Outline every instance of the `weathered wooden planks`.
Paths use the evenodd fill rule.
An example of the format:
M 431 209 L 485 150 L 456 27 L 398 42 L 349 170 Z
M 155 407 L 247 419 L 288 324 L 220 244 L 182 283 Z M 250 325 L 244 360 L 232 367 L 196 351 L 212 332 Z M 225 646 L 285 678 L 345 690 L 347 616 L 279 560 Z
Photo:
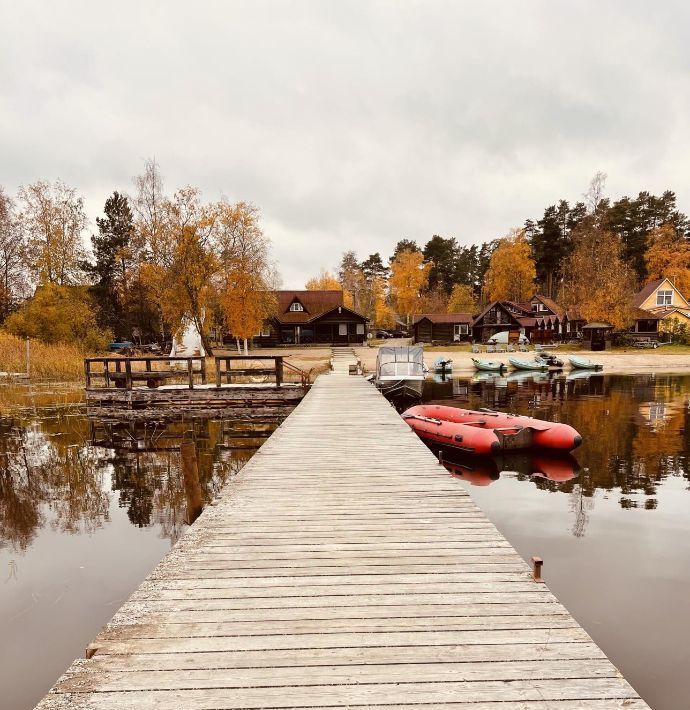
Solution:
M 643 710 L 647 707 L 597 646 L 544 585 L 533 582 L 525 563 L 369 383 L 346 374 L 353 357 L 347 351 L 333 355 L 334 374 L 323 376 L 224 493 L 221 503 L 207 510 L 92 643 L 90 660 L 76 661 L 39 706 L 40 710 L 75 709 L 209 710 L 261 708 L 433 708 L 466 707 L 470 710 Z

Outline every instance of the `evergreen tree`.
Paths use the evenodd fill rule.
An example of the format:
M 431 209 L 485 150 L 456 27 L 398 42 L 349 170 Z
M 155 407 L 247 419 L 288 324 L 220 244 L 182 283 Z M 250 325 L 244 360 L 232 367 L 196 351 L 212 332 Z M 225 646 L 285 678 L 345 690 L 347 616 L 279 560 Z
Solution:
M 387 278 L 389 271 L 389 267 L 385 266 L 379 253 L 372 254 L 360 264 L 360 268 L 366 279 L 369 281 L 375 277 L 383 278 Z
M 406 251 L 417 252 L 421 251 L 419 247 L 415 241 L 404 238 L 398 241 L 396 245 L 393 253 L 389 260 L 391 264 L 395 261 L 400 254 Z
M 643 190 L 636 198 L 623 197 L 608 207 L 604 220 L 604 226 L 621 237 L 624 257 L 632 266 L 638 279 L 643 282 L 647 276 L 645 256 L 649 234 L 664 224 L 670 224 L 678 234 L 688 236 L 689 219 L 677 209 L 675 192 L 666 190 L 659 198 Z
M 95 262 L 87 267 L 95 282 L 91 290 L 98 305 L 98 321 L 101 326 L 110 328 L 118 338 L 128 338 L 132 336 L 129 320 L 125 311 L 125 303 L 129 273 L 131 268 L 131 250 L 134 234 L 134 226 L 133 217 L 127 197 L 115 191 L 106 201 L 104 208 L 105 217 L 97 218 L 98 233 L 91 238 Z
M 449 297 L 455 284 L 458 271 L 458 260 L 459 252 L 457 243 L 454 238 L 444 238 L 435 234 L 424 246 L 423 253 L 425 262 L 431 265 L 429 276 L 428 291 L 440 290 L 445 296 Z
M 554 298 L 563 276 L 563 263 L 572 251 L 572 231 L 582 220 L 586 214 L 586 209 L 584 203 L 579 202 L 572 209 L 566 200 L 560 200 L 558 205 L 552 205 L 546 208 L 542 219 L 536 222 L 529 220 L 525 223 L 525 233 L 531 245 L 532 256 L 535 261 L 537 270 L 537 280 L 540 289 L 545 295 Z

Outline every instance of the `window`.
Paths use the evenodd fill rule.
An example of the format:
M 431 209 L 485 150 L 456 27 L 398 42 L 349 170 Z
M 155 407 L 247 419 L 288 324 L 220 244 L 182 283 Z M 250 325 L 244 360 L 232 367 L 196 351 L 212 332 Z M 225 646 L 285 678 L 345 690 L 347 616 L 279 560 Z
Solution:
M 271 328 L 269 323 L 264 323 L 260 329 L 259 333 L 257 333 L 255 337 L 270 337 L 271 335 Z
M 302 304 L 296 301 L 290 305 L 290 306 L 289 310 L 293 312 L 300 312 L 304 311 L 304 308 Z
M 362 324 L 358 323 L 357 325 L 356 323 L 356 334 L 359 335 L 364 335 L 365 331 L 365 329 L 364 324 Z
M 544 312 L 548 311 L 548 309 L 546 305 L 542 303 L 540 303 L 539 306 L 539 311 Z
M 672 305 L 672 300 L 673 292 L 670 290 L 659 290 L 657 293 L 657 306 Z
M 347 324 L 345 323 L 340 323 L 338 326 L 338 332 L 339 336 L 346 336 L 348 332 Z
M 539 305 L 541 305 L 537 302 L 533 302 L 531 305 L 532 310 L 533 312 L 537 312 L 539 309 Z
M 454 334 L 457 335 L 467 335 L 468 333 L 468 325 L 466 324 L 458 324 L 454 325 Z

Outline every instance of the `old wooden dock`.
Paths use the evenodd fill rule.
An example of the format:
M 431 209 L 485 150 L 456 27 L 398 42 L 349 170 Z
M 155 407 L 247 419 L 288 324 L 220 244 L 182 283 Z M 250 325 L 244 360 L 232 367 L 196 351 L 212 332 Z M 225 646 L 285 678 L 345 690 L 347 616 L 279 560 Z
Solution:
M 311 391 L 227 488 L 218 504 L 208 508 L 90 646 L 87 660 L 77 660 L 38 707 L 42 709 L 213 710 L 247 708 L 466 708 L 470 710 L 638 710 L 647 706 L 545 585 L 534 581 L 526 564 L 472 501 L 460 484 L 449 476 L 373 386 L 360 377 L 347 376 L 348 354 L 334 357 L 335 374 L 320 376 Z

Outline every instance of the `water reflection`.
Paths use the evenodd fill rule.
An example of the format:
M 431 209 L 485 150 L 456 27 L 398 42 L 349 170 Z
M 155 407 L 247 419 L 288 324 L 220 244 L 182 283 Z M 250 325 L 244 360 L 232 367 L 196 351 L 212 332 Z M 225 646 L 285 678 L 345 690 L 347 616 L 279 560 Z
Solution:
M 575 457 L 569 454 L 551 454 L 541 451 L 519 452 L 511 452 L 499 456 L 483 457 L 468 455 L 454 448 L 426 443 L 438 458 L 440 463 L 454 476 L 476 486 L 486 486 L 500 479 L 501 474 L 512 475 L 521 480 L 533 480 L 538 485 L 544 486 L 538 479 L 561 483 L 569 481 L 577 476 L 580 470 L 579 464 Z
M 425 383 L 423 401 L 476 409 L 484 407 L 570 424 L 583 435 L 584 442 L 572 462 L 556 462 L 533 455 L 512 461 L 488 460 L 482 463 L 457 461 L 457 454 L 446 454 L 446 463 L 453 466 L 453 473 L 475 485 L 486 485 L 499 479 L 501 472 L 509 472 L 519 481 L 530 481 L 542 490 L 569 494 L 576 517 L 573 534 L 584 535 L 596 491 L 617 494 L 620 507 L 653 510 L 658 506 L 657 494 L 659 486 L 669 477 L 681 477 L 690 482 L 690 470 L 687 454 L 690 438 L 689 415 L 690 377 L 658 374 L 618 375 L 584 372 L 558 374 L 518 372 L 505 376 L 494 373 L 478 373 L 472 377 L 429 381 Z
M 217 496 L 223 484 L 242 467 L 279 422 L 194 419 L 172 422 L 154 420 L 130 422 L 91 419 L 86 416 L 82 391 L 66 387 L 0 387 L 0 576 L 0 617 L 3 621 L 0 639 L 0 686 L 3 690 L 3 709 L 20 710 L 34 706 L 73 659 L 77 657 L 178 538 L 203 505 Z M 180 446 L 188 441 L 198 465 L 186 487 Z
M 7 416 L 0 419 L 0 548 L 7 547 L 16 552 L 23 552 L 31 545 L 42 528 L 69 534 L 91 534 L 111 521 L 110 503 L 115 493 L 119 507 L 125 510 L 128 520 L 137 527 L 157 526 L 162 537 L 174 541 L 179 537 L 186 522 L 187 503 L 181 467 L 180 444 L 183 438 L 195 441 L 202 501 L 214 499 L 227 479 L 240 469 L 275 426 L 276 422 L 255 423 L 202 420 L 179 422 L 114 422 L 91 420 L 72 408 L 64 410 Z

